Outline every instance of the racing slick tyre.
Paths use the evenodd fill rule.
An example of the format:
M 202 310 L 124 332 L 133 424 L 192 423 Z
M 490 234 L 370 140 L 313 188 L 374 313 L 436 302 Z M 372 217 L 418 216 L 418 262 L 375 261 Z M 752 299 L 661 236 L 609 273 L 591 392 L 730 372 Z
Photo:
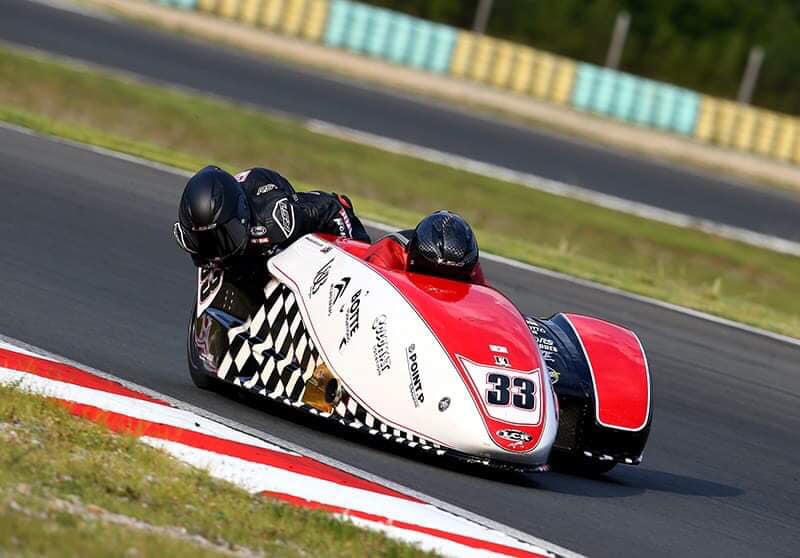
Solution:
M 221 381 L 207 373 L 199 362 L 199 357 L 197 354 L 193 341 L 195 334 L 195 327 L 196 321 L 195 319 L 196 307 L 193 307 L 190 319 L 189 329 L 187 339 L 187 359 L 190 376 L 196 387 L 205 390 L 214 390 L 221 386 Z

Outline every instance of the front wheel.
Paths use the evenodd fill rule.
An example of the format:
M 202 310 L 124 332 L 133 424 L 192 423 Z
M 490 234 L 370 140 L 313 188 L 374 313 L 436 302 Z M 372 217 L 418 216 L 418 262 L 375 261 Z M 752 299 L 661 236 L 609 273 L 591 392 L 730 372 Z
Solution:
M 188 330 L 187 343 L 187 358 L 189 371 L 191 379 L 195 386 L 204 390 L 214 390 L 219 387 L 221 381 L 207 373 L 200 363 L 198 355 L 193 340 L 195 336 L 196 317 L 196 310 L 193 306 Z

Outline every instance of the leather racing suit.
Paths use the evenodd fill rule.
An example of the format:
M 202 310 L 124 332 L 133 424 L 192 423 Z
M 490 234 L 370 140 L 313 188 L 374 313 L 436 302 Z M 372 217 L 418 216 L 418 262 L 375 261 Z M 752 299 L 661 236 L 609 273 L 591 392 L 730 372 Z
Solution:
M 332 234 L 370 243 L 370 238 L 363 225 L 353 211 L 352 203 L 346 196 L 318 191 L 296 192 L 288 180 L 277 172 L 266 168 L 256 167 L 234 175 L 244 190 L 250 209 L 249 241 L 243 253 L 224 262 L 222 266 L 225 270 L 256 279 L 253 275 L 262 276 L 266 271 L 265 261 L 305 234 L 317 232 Z M 193 261 L 199 267 L 209 263 L 193 254 Z

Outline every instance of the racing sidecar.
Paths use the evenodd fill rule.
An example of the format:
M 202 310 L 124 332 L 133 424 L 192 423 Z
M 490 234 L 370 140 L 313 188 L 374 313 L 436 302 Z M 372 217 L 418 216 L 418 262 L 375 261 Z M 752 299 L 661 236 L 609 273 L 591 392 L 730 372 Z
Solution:
M 638 464 L 641 458 L 651 423 L 651 384 L 645 353 L 635 333 L 597 318 L 563 313 L 545 319 L 523 316 L 510 300 L 489 285 L 461 282 L 409 272 L 387 255 L 397 251 L 390 236 L 373 245 L 320 235 L 307 235 L 267 262 L 271 278 L 262 285 L 243 284 L 219 271 L 199 269 L 196 307 L 189 325 L 188 358 L 192 380 L 202 389 L 223 382 L 416 450 L 490 466 L 520 470 L 544 470 L 550 462 L 602 473 L 618 463 Z

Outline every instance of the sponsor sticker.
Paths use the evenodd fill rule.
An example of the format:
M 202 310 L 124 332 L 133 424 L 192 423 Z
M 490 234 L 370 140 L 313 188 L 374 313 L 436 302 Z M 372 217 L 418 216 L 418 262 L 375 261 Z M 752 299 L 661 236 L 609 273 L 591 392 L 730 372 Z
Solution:
M 558 354 L 559 350 L 555 345 L 553 339 L 547 336 L 547 330 L 530 318 L 526 318 L 525 321 L 535 338 L 538 348 L 542 355 L 543 359 L 547 362 L 551 362 L 555 361 L 554 354 Z
M 526 316 L 525 321 L 532 333 L 537 336 L 547 331 L 542 327 L 534 320 Z
M 333 220 L 336 224 L 339 231 L 339 236 L 348 238 L 352 237 L 352 227 L 351 222 L 346 212 L 343 208 L 338 211 L 339 216 L 334 218 Z
M 250 228 L 250 235 L 253 237 L 262 237 L 266 235 L 267 231 L 266 227 L 259 225 Z
M 507 357 L 498 355 L 494 355 L 495 365 L 508 368 L 512 366 L 511 365 L 509 360 Z
M 351 278 L 349 277 L 343 277 L 342 279 L 332 284 L 329 290 L 328 311 L 329 317 L 332 313 L 334 308 L 346 290 L 350 282 Z
M 331 267 L 336 258 L 333 257 L 324 264 L 316 273 L 309 291 L 309 297 L 314 296 L 327 281 L 329 277 Z
M 352 295 L 345 319 L 345 332 L 340 342 L 339 349 L 343 349 L 350 341 L 358 330 L 359 329 L 360 309 L 362 290 L 360 289 Z
M 235 180 L 238 182 L 243 182 L 246 180 L 250 173 L 252 169 L 248 170 L 246 170 L 239 173 L 234 176 Z
M 508 354 L 508 348 L 504 346 L 500 345 L 490 344 L 489 347 L 490 351 L 495 353 Z
M 372 348 L 377 373 L 379 376 L 384 372 L 388 371 L 391 367 L 391 356 L 389 351 L 387 318 L 385 314 L 381 314 L 373 320 L 372 328 L 375 334 L 376 343 Z
M 262 185 L 258 187 L 256 192 L 256 196 L 260 196 L 264 194 L 274 190 L 278 188 L 278 186 L 274 184 L 270 183 L 268 184 Z
M 327 243 L 324 243 L 316 239 L 313 236 L 309 235 L 304 237 L 308 242 L 320 248 L 320 252 L 324 254 L 329 253 L 333 248 L 333 246 Z
M 441 413 L 442 412 L 446 411 L 449 407 L 451 403 L 451 399 L 448 397 L 444 397 L 439 401 L 438 405 L 438 409 Z
M 531 441 L 532 437 L 528 434 L 522 431 L 513 429 L 504 429 L 496 431 L 496 435 L 501 438 L 511 441 L 513 445 L 517 446 L 522 445 Z
M 283 198 L 275 204 L 272 214 L 273 219 L 284 234 L 287 239 L 292 235 L 295 227 L 295 223 L 294 208 L 289 201 L 288 198 Z
M 553 356 L 559 353 L 559 352 L 552 339 L 541 336 L 537 338 L 537 344 L 543 358 L 547 362 L 555 362 L 555 357 Z
M 409 385 L 410 394 L 415 407 L 417 407 L 424 402 L 424 393 L 421 378 L 420 368 L 416 351 L 415 344 L 411 344 L 406 349 L 406 357 L 410 382 Z

